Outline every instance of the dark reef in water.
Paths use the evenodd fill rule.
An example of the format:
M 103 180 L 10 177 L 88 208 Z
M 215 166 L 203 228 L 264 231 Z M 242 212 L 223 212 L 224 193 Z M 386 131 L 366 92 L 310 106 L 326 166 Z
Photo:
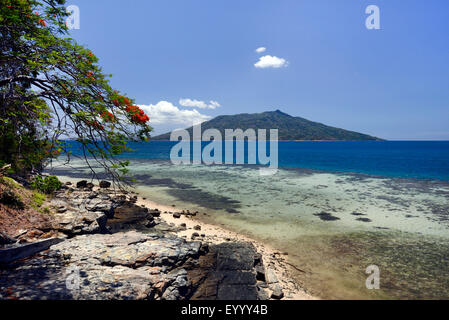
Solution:
M 340 218 L 336 217 L 329 213 L 325 212 L 321 212 L 321 213 L 314 214 L 314 215 L 319 217 L 321 220 L 326 221 L 333 221 L 340 220 Z

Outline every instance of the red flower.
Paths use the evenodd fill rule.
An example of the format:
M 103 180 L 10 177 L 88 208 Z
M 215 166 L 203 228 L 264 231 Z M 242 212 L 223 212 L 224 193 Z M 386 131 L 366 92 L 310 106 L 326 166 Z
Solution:
M 144 111 L 139 108 L 140 107 L 133 105 L 135 106 L 128 106 L 127 105 L 126 110 L 130 115 L 132 120 L 137 123 L 144 124 L 149 121 L 149 117 L 146 115 Z
M 115 116 L 110 112 L 104 112 L 101 116 L 104 120 L 105 121 L 110 122 L 114 122 L 115 120 Z
M 125 97 L 124 98 L 124 103 L 129 106 L 131 103 L 129 99 Z
M 104 126 L 102 125 L 97 121 L 93 121 L 89 123 L 91 126 L 99 130 L 104 130 Z

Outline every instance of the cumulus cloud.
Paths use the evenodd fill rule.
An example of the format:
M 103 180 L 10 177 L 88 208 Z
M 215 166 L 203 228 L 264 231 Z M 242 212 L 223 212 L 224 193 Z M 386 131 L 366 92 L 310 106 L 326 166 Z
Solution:
M 258 53 L 262 53 L 266 51 L 267 49 L 264 47 L 260 47 L 255 50 L 257 54 Z
M 289 64 L 288 63 L 285 59 L 274 56 L 266 55 L 261 57 L 260 57 L 258 62 L 253 65 L 257 68 L 278 68 L 285 67 Z
M 217 101 L 215 101 L 212 100 L 208 103 L 207 103 L 203 101 L 188 99 L 180 99 L 179 102 L 180 105 L 184 107 L 194 107 L 202 109 L 215 109 L 221 106 L 220 105 Z
M 183 110 L 174 105 L 170 102 L 166 101 L 161 101 L 156 104 L 146 105 L 139 105 L 150 118 L 150 125 L 154 128 L 156 133 L 161 133 L 198 124 L 208 120 L 212 117 L 202 114 L 195 109 L 193 110 Z

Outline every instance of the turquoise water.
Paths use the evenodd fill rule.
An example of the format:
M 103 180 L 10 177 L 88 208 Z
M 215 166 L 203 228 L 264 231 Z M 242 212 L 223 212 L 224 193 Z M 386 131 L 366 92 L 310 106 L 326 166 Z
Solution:
M 298 283 L 318 297 L 352 299 L 401 298 L 449 299 L 449 183 L 446 178 L 448 166 L 444 166 L 447 158 L 447 143 L 362 143 L 318 142 L 314 143 L 296 142 L 290 144 L 307 151 L 302 153 L 285 144 L 280 144 L 280 164 L 284 166 L 274 176 L 261 176 L 257 166 L 219 165 L 173 165 L 163 157 L 172 144 L 165 142 L 155 142 L 139 149 L 133 156 L 131 170 L 139 182 L 138 191 L 159 203 L 201 211 L 199 218 L 248 235 L 288 253 L 289 262 L 306 273 L 299 272 L 294 276 Z M 367 290 L 365 286 L 365 268 L 373 263 L 381 269 L 381 290 Z M 79 171 L 56 166 L 54 173 L 64 176 L 89 177 L 88 169 L 79 162 L 73 164 Z M 285 166 L 289 160 L 296 165 Z M 301 164 L 311 169 L 297 168 Z M 398 160 L 402 165 L 394 164 Z

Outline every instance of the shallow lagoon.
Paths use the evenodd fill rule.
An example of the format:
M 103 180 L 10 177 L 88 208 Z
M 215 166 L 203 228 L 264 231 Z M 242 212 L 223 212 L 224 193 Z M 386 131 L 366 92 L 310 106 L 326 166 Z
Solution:
M 296 280 L 311 293 L 323 298 L 404 298 L 449 299 L 449 183 L 443 181 L 377 177 L 360 174 L 336 173 L 299 169 L 281 169 L 274 176 L 260 176 L 257 166 L 233 166 L 173 165 L 166 160 L 134 160 L 131 170 L 139 180 L 138 192 L 157 202 L 209 213 L 207 217 L 200 214 L 201 219 L 244 233 L 269 244 L 288 254 L 289 261 L 297 269 Z M 373 264 L 379 266 L 381 273 L 381 290 L 367 290 L 365 286 L 365 268 Z M 56 169 L 55 173 L 62 175 L 74 175 L 66 170 Z

